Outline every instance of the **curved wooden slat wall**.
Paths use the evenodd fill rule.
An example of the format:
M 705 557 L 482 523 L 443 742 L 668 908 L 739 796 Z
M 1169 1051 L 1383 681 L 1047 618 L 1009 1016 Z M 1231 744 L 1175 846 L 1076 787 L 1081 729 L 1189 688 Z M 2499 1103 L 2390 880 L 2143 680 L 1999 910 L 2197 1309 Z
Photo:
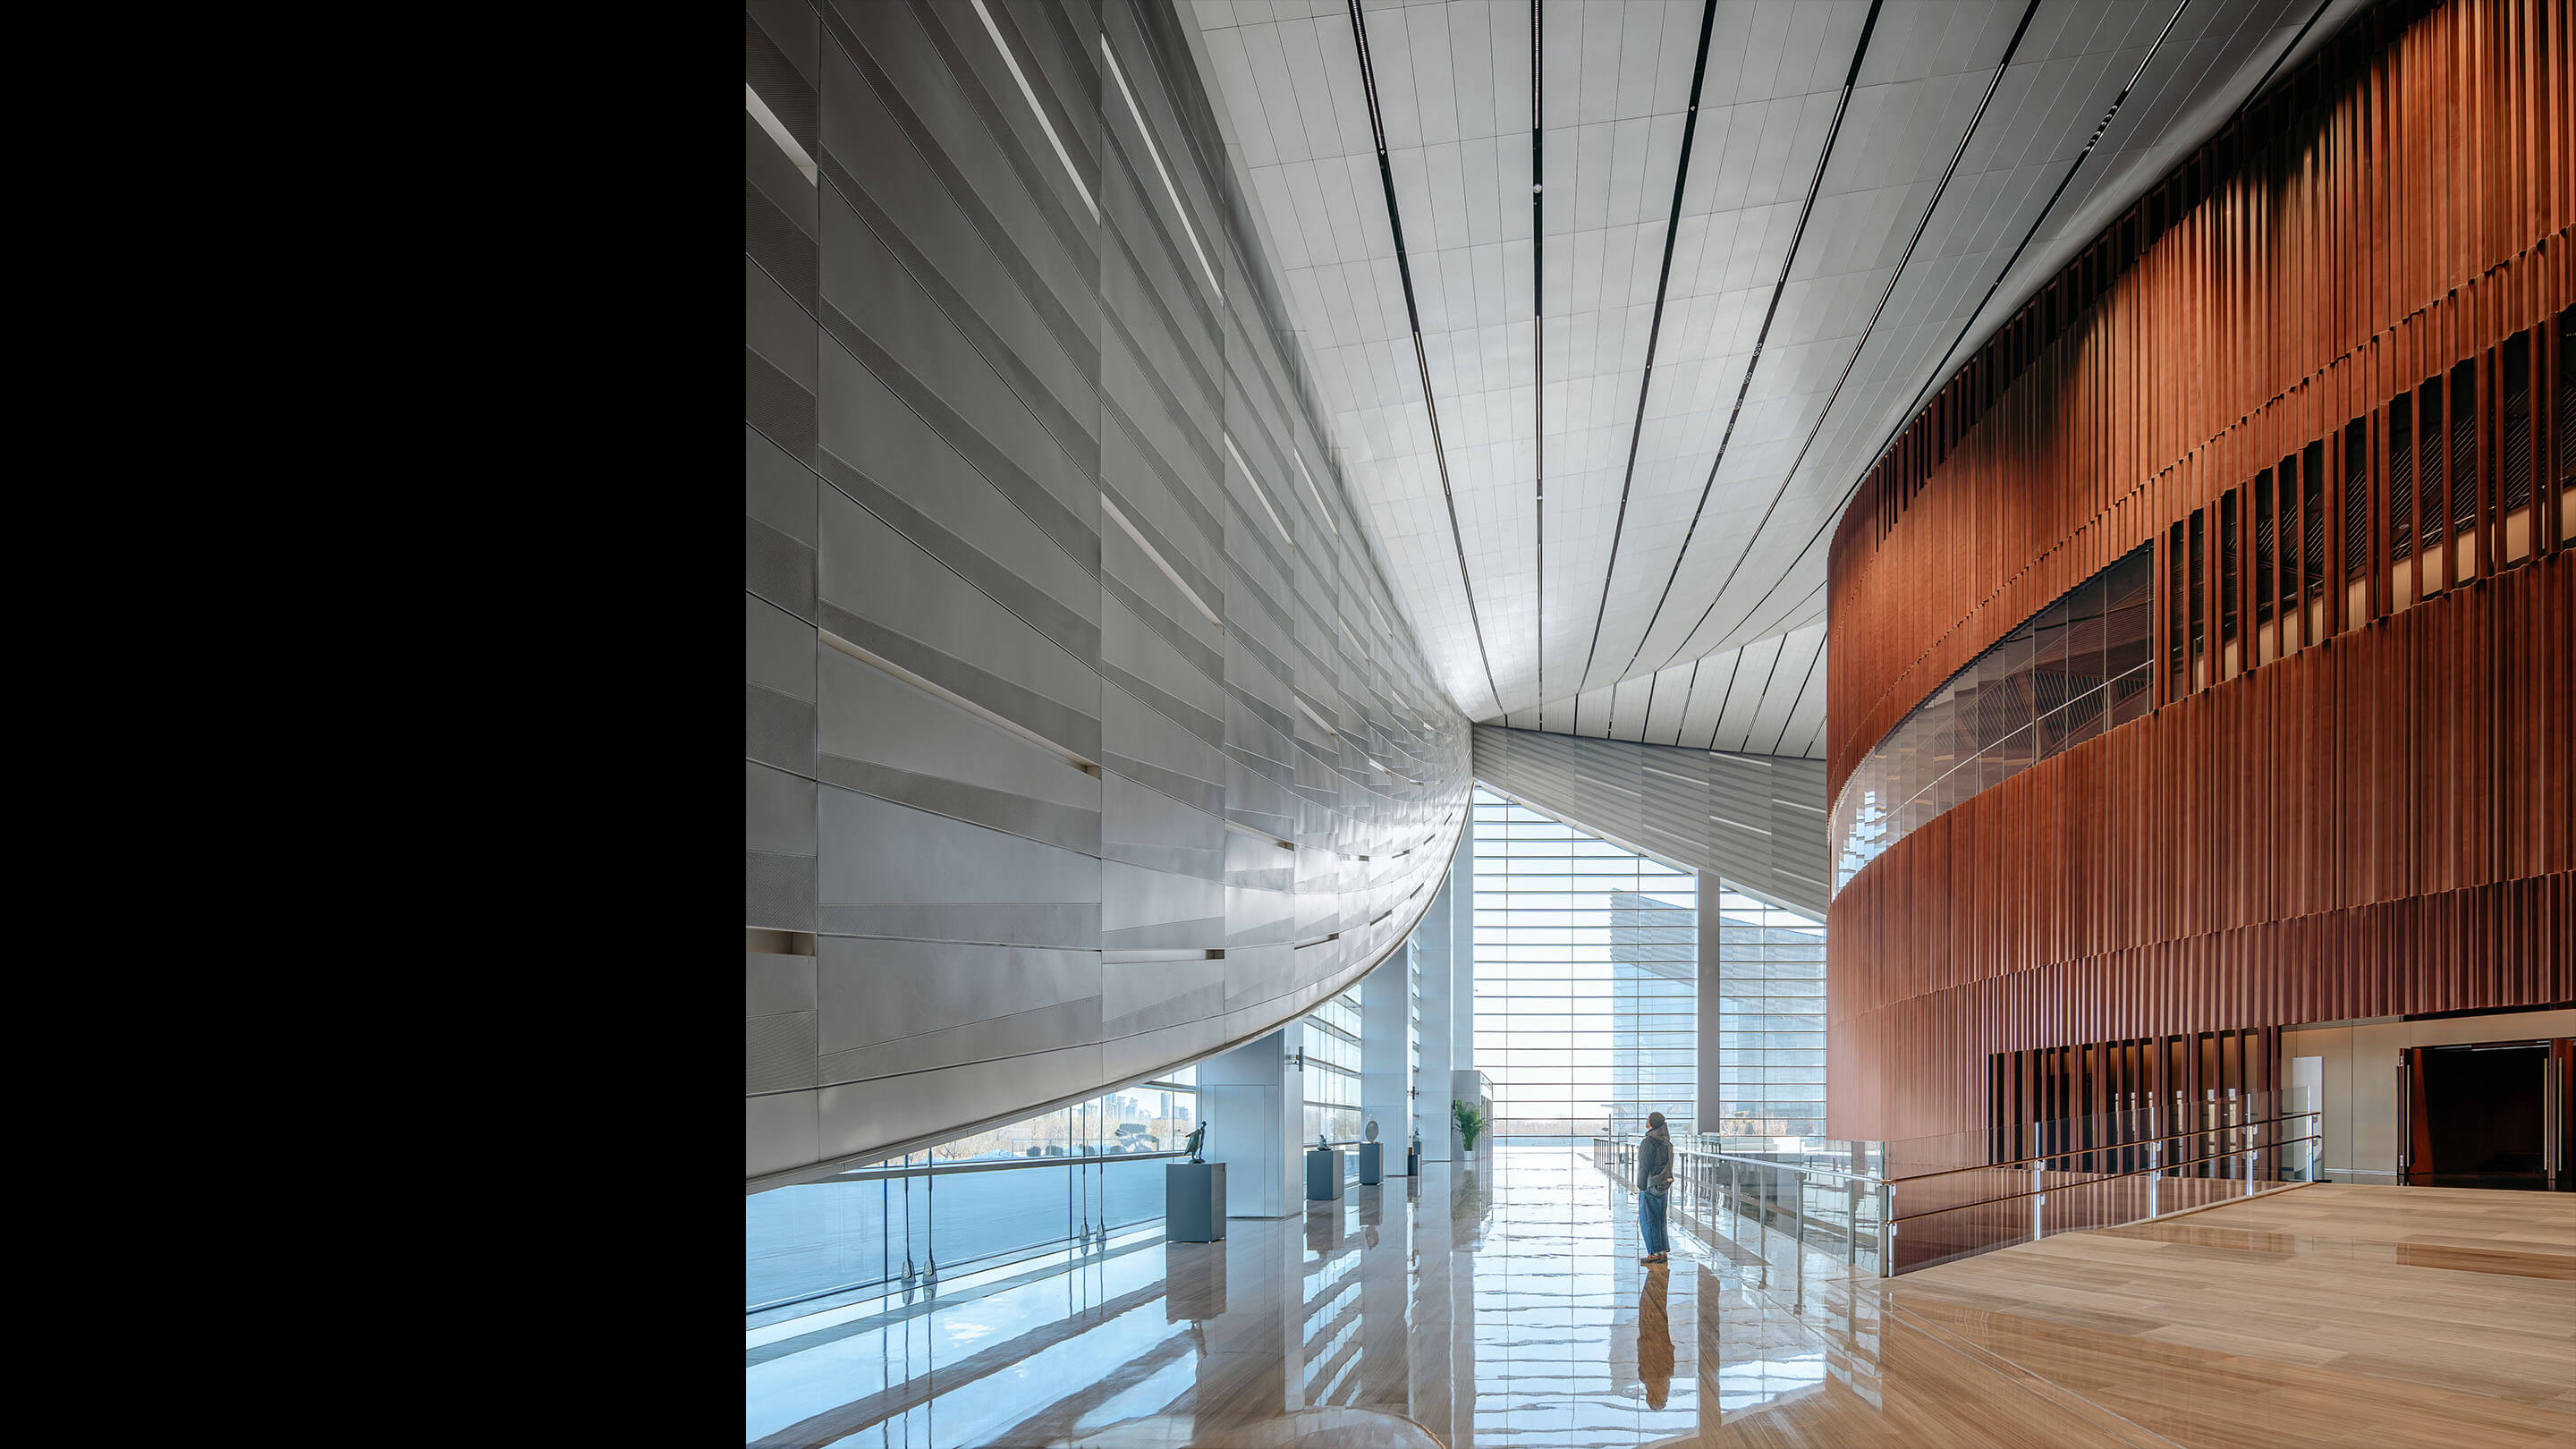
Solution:
M 2328 440 L 2325 639 L 2175 699 L 2160 656 L 2157 711 L 1985 791 L 1895 843 L 1842 891 L 1829 913 L 1829 1121 L 1837 1137 L 1896 1138 L 1984 1128 L 1990 1052 L 2380 1015 L 2553 1004 L 2576 997 L 2576 569 L 2557 525 L 2565 441 L 2553 390 L 2568 361 L 2553 321 L 2576 297 L 2570 226 L 2576 219 L 2576 69 L 2566 0 L 2384 4 L 2361 18 L 2121 217 L 1940 390 L 1866 481 L 1836 533 L 1830 572 L 1829 790 L 1920 700 L 2024 619 L 2141 542 L 2159 540 L 2159 620 L 2166 616 L 2166 530 L 2315 440 Z M 2410 606 L 2412 577 L 2369 566 L 2347 591 L 2345 503 L 2369 512 L 2370 563 L 2388 556 L 2388 400 L 2466 360 L 2479 365 L 2489 399 L 2501 343 L 2517 332 L 2532 338 L 2537 529 L 2509 560 L 2491 464 L 2477 496 L 2476 576 Z M 2482 465 L 2494 457 L 2491 401 L 2477 441 Z

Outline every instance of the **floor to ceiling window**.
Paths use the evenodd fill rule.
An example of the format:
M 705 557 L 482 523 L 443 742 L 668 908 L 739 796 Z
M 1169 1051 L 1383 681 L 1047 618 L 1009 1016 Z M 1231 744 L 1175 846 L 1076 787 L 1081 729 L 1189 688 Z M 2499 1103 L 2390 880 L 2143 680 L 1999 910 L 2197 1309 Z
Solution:
M 1663 1111 L 1676 1132 L 1691 1130 L 1696 1090 L 1697 883 L 1694 874 L 1614 845 L 1479 787 L 1475 794 L 1475 1065 L 1492 1079 L 1497 1144 L 1642 1132 L 1649 1111 Z
M 1336 1143 L 1355 1141 L 1361 1136 L 1361 1076 L 1362 984 L 1356 983 L 1303 1018 L 1304 1087 L 1303 1138 L 1310 1145 L 1320 1136 Z M 1355 1154 L 1346 1164 L 1347 1171 L 1357 1172 Z
M 1763 901 L 1721 884 L 1718 900 L 1720 1009 L 1717 1070 L 1720 1084 L 1719 1121 L 1700 1124 L 1702 1131 L 1755 1136 L 1824 1135 L 1825 1079 L 1825 926 L 1814 917 Z

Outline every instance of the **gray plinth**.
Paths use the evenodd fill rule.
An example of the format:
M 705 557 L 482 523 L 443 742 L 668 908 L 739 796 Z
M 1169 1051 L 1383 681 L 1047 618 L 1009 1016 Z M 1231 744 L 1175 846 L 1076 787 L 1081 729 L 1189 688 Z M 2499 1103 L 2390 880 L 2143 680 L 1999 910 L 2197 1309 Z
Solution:
M 1383 1169 L 1383 1144 L 1376 1142 L 1363 1142 L 1359 1147 L 1359 1181 L 1365 1185 L 1376 1185 L 1382 1181 Z
M 1226 1164 L 1219 1162 L 1169 1162 L 1166 1167 L 1166 1241 L 1209 1242 L 1223 1240 L 1226 1235 Z
M 1342 1155 L 1339 1149 L 1311 1149 L 1305 1153 L 1306 1195 L 1309 1201 L 1338 1200 L 1342 1194 Z

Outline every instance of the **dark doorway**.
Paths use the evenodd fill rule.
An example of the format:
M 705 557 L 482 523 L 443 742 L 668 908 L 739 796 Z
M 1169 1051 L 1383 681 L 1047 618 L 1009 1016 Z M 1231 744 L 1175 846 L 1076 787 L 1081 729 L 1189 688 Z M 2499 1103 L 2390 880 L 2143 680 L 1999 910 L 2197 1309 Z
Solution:
M 2413 1185 L 2540 1190 L 2568 1189 L 2566 1128 L 2569 1124 L 2562 1097 L 2564 1043 L 2545 1040 L 2411 1048 L 2405 1054 L 2408 1159 L 2404 1179 Z

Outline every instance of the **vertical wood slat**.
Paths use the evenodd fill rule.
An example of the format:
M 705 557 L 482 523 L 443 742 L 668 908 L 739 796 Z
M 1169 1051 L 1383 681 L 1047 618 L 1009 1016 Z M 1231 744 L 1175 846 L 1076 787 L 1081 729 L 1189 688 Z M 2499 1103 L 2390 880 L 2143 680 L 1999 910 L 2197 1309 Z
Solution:
M 1838 1136 L 1896 1137 L 1984 1128 L 1999 1088 L 2024 1124 L 2065 1086 L 2065 1055 L 2040 1079 L 1996 1055 L 2249 1030 L 2240 1081 L 2270 1081 L 2278 1027 L 2313 1021 L 2576 1000 L 2576 565 L 2560 537 L 2559 314 L 2576 300 L 2566 0 L 2420 0 L 2374 8 L 2127 211 L 1947 383 L 1867 480 L 1836 534 L 1830 563 L 1829 770 L 1832 790 L 1914 704 L 2003 634 L 2137 543 L 2154 540 L 2153 713 L 1956 805 L 1898 842 L 1845 885 L 1829 914 L 1829 1119 Z M 2504 341 L 2529 332 L 2531 522 L 2525 559 L 2509 564 L 2501 490 Z M 2390 399 L 2410 394 L 2415 547 L 2392 559 Z M 2203 683 L 2195 688 L 2176 544 L 2205 509 Z M 2273 469 L 2272 658 L 2259 646 L 2253 477 Z M 2237 673 L 2224 678 L 2220 498 L 2237 489 Z M 2187 1092 L 2207 1074 L 2194 1053 L 2143 1052 L 2148 1093 Z M 2454 365 L 2474 376 L 2464 458 L 2453 458 Z M 2473 518 L 2455 538 L 2451 488 L 2459 463 Z
M 1839 624 L 1829 669 L 1829 776 L 1836 791 L 1858 757 L 1937 682 L 2074 582 L 2270 462 L 2245 463 L 2246 450 L 2284 411 L 2316 413 L 2298 437 L 2319 438 L 2360 412 L 2374 357 L 2467 357 L 2568 304 L 2567 230 L 2576 220 L 2566 141 L 2565 76 L 2574 68 L 2560 0 L 2420 0 L 2367 13 L 2115 223 L 1941 390 L 1864 484 L 1832 546 L 1835 612 L 1871 621 L 1857 630 Z M 2510 112 L 2550 133 L 2516 150 L 2546 165 L 2519 166 L 2484 153 Z M 2533 58 L 2516 68 L 2487 63 L 2483 39 L 2511 29 Z M 2204 240 L 2213 223 L 2232 220 L 2247 236 L 2241 254 Z M 2261 367 L 2228 366 L 2239 337 L 2260 338 Z M 1941 508 L 1913 508 L 1914 495 L 1936 485 L 1949 498 Z M 2095 430 L 2070 425 L 2095 415 L 2141 424 Z M 2209 152 L 2243 158 L 2231 169 L 2210 164 Z M 2344 608 L 2325 610 L 2330 634 Z

